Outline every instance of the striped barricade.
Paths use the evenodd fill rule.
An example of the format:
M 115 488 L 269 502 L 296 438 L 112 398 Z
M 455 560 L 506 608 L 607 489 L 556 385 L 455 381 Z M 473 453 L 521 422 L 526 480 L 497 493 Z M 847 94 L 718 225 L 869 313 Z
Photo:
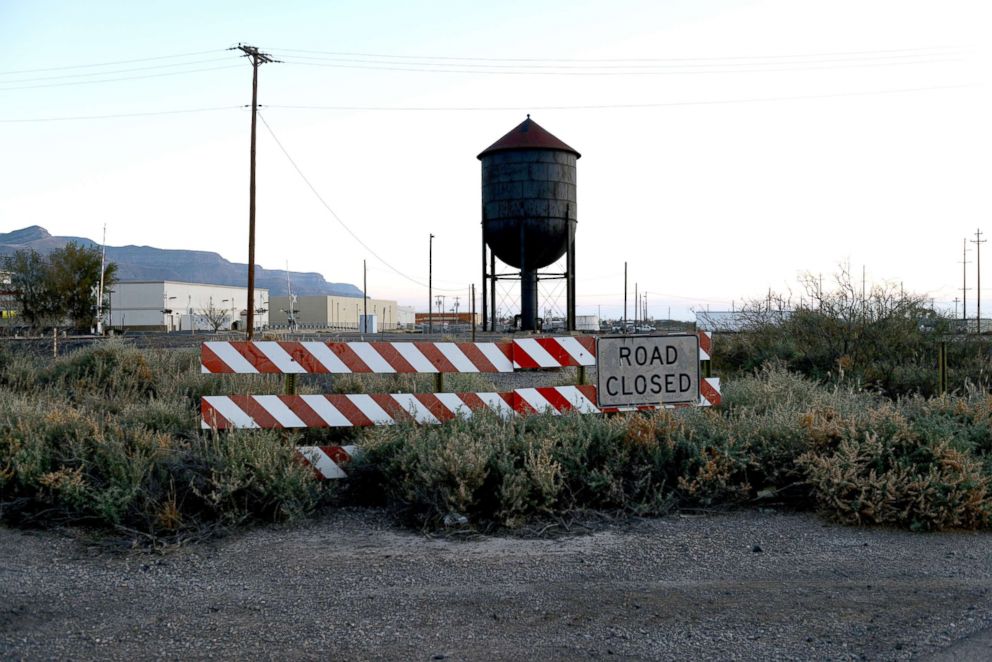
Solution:
M 201 372 L 211 374 L 480 373 L 505 373 L 522 370 L 596 366 L 596 338 L 586 337 L 529 338 L 498 342 L 330 342 L 316 341 L 204 342 L 201 348 Z M 252 395 L 204 396 L 201 400 L 201 426 L 205 429 L 295 429 L 386 425 L 409 421 L 426 424 L 437 424 L 481 411 L 491 411 L 505 418 L 542 413 L 606 414 L 624 411 L 656 409 L 660 406 L 599 408 L 595 386 L 588 385 L 514 389 L 508 392 L 295 395 Z M 342 466 L 353 458 L 358 450 L 354 446 L 298 446 L 298 455 L 324 479 L 345 478 Z M 700 381 L 699 406 L 720 405 L 720 379 L 703 377 Z M 700 361 L 710 360 L 713 340 L 708 332 L 699 332 Z M 690 405 L 665 405 L 669 408 Z
M 502 342 L 333 342 L 227 341 L 205 342 L 201 348 L 201 372 L 212 374 L 252 374 L 443 373 L 505 373 L 520 369 L 553 368 L 595 365 L 595 339 L 591 337 L 562 337 L 526 339 Z
M 697 335 L 699 339 L 699 361 L 707 361 L 711 360 L 712 346 L 712 336 L 711 332 L 705 331 L 698 331 Z
M 656 409 L 660 407 L 601 408 L 597 406 L 596 387 L 591 385 L 526 388 L 503 392 L 294 395 L 256 395 L 204 396 L 201 401 L 202 425 L 203 429 L 293 429 L 387 425 L 411 421 L 424 424 L 439 424 L 463 415 L 468 417 L 479 411 L 489 411 L 504 417 L 544 413 L 559 414 L 573 411 L 580 414 L 599 414 L 623 411 Z M 720 404 L 719 378 L 702 378 L 699 406 L 711 406 Z

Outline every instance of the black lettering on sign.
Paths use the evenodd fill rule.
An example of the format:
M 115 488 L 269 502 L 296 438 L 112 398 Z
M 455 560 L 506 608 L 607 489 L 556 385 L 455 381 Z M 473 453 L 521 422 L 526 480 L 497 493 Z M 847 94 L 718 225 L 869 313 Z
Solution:
M 621 346 L 619 349 L 619 364 L 622 366 L 626 360 L 626 365 L 631 366 L 630 357 L 631 351 L 629 347 Z
M 617 376 L 610 376 L 606 382 L 606 390 L 609 396 L 614 396 L 618 395 L 615 384 L 617 380 Z
M 678 353 L 677 348 L 673 345 L 666 346 L 667 362 L 669 364 L 673 364 L 677 362 L 678 358 Z
M 663 387 L 661 379 L 661 375 L 657 374 L 653 374 L 651 377 L 651 393 L 656 395 L 662 393 Z
M 680 387 L 680 391 L 685 392 L 689 390 L 691 383 L 691 379 L 689 375 L 685 373 L 681 373 L 679 376 Z

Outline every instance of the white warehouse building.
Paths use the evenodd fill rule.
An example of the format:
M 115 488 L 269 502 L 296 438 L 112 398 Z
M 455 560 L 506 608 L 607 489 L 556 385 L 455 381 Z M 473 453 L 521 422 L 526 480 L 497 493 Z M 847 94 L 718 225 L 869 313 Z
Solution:
M 108 311 L 110 327 L 118 330 L 175 331 L 210 331 L 234 329 L 244 330 L 247 323 L 247 288 L 243 287 L 170 281 L 119 281 L 111 287 Z M 268 327 L 268 290 L 256 288 L 254 293 L 255 303 L 254 325 L 256 329 Z
M 357 329 L 361 316 L 367 313 L 370 318 L 374 318 L 376 328 L 380 330 L 393 330 L 401 327 L 401 315 L 396 301 L 370 298 L 366 304 L 361 297 L 348 297 L 329 295 L 311 295 L 309 296 L 294 296 L 291 309 L 291 297 L 287 296 L 273 296 L 271 300 L 271 323 L 277 327 L 284 327 L 290 324 L 291 310 L 296 325 L 303 327 L 320 328 Z

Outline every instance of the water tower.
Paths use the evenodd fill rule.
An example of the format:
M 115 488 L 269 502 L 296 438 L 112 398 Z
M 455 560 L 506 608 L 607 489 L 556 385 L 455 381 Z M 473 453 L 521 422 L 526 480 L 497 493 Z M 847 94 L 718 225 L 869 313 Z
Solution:
M 576 186 L 576 164 L 579 153 L 533 121 L 528 114 L 527 119 L 478 155 L 482 170 L 483 286 L 482 310 L 483 328 L 495 330 L 496 284 L 498 280 L 519 280 L 521 289 L 520 329 L 527 331 L 537 330 L 538 280 L 566 279 L 566 322 L 568 330 L 575 330 L 575 234 L 577 219 Z M 556 263 L 563 255 L 567 256 L 565 273 L 543 273 L 538 270 Z M 496 257 L 519 273 L 496 274 Z

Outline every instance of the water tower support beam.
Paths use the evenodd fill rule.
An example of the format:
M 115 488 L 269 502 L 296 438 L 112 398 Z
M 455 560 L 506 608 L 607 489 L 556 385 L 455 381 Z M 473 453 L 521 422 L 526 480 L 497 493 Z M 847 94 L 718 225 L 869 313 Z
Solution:
M 487 283 L 488 283 L 487 268 L 487 261 L 485 237 L 483 231 L 482 246 L 482 329 L 487 330 L 488 318 Z
M 496 310 L 496 283 L 497 279 L 496 275 L 495 252 L 490 250 L 490 321 L 491 331 L 496 331 L 496 319 L 497 315 Z
M 566 330 L 571 332 L 576 330 L 576 303 L 575 280 L 576 259 L 575 246 L 575 239 L 576 221 L 573 219 L 568 219 L 568 236 L 566 266 Z

